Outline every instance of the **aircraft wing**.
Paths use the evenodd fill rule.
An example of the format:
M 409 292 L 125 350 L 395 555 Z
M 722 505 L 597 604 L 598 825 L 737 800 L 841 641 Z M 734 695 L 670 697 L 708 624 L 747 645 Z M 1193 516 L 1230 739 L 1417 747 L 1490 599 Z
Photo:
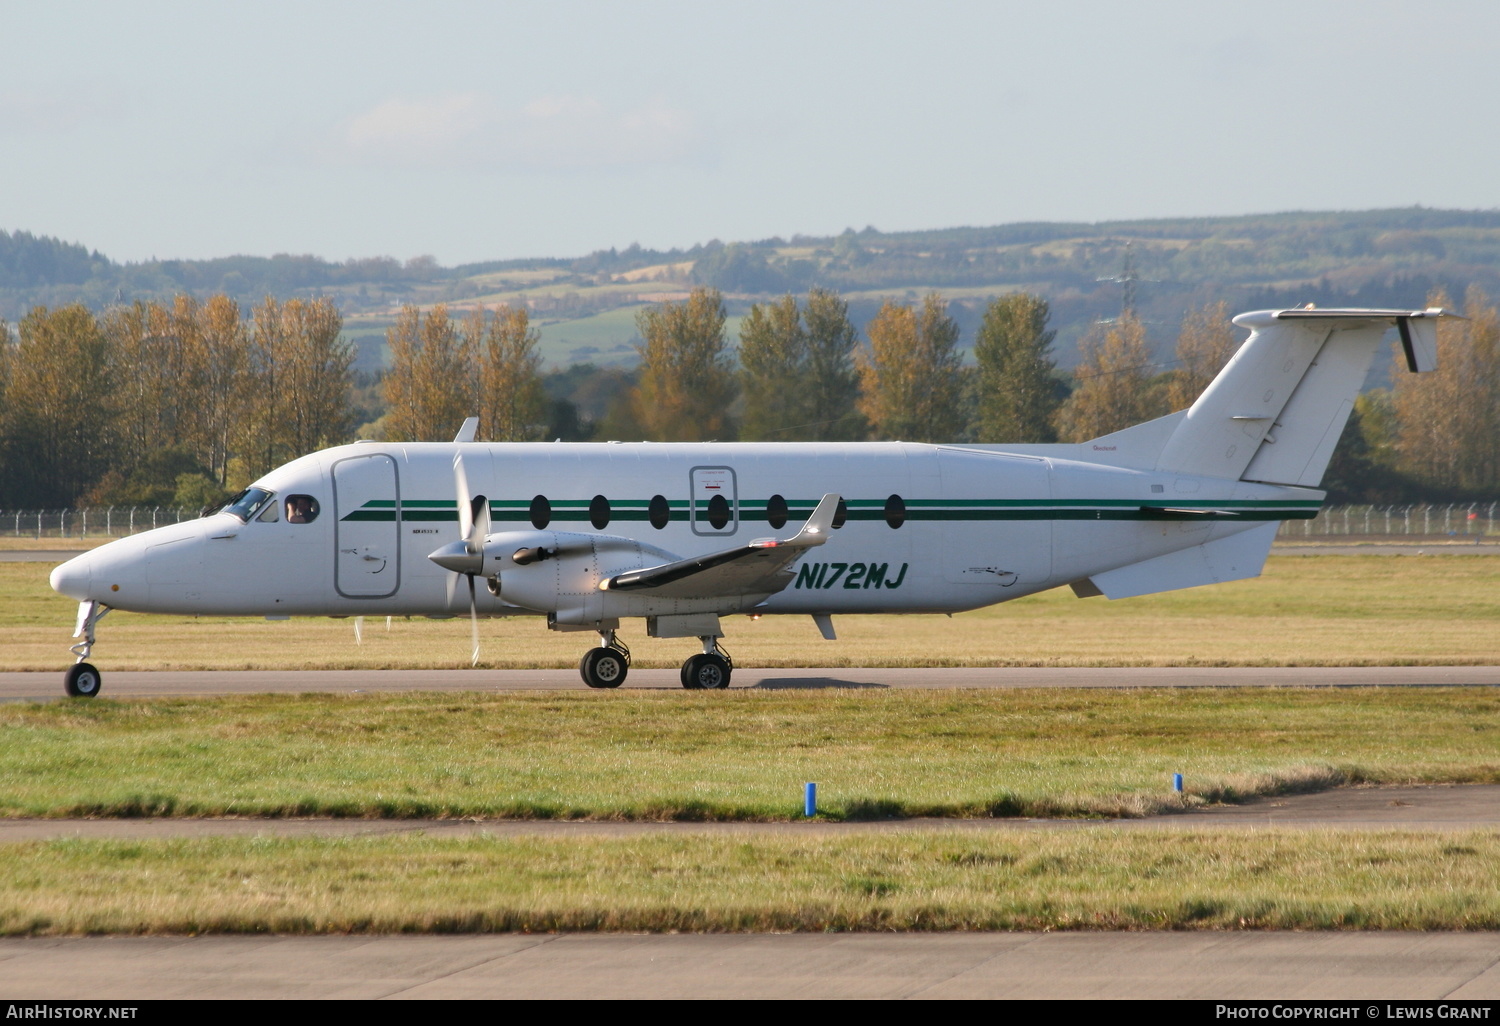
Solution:
M 808 548 L 823 544 L 827 539 L 841 496 L 831 493 L 824 496 L 797 534 L 789 539 L 764 539 L 726 550 L 618 574 L 600 581 L 598 588 L 604 591 L 636 592 L 668 598 L 698 598 L 728 595 L 773 594 L 784 588 L 793 578 L 787 570 Z

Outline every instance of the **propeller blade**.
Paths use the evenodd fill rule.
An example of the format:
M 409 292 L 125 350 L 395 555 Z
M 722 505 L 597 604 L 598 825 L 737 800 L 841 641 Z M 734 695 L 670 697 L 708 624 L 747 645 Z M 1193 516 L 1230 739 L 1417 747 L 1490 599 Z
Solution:
M 490 530 L 490 515 L 487 497 L 481 495 L 473 496 L 470 505 L 470 533 L 465 537 L 470 555 L 478 554 L 483 551 L 484 541 Z
M 471 503 L 471 495 L 461 454 L 455 454 L 453 462 L 459 523 L 459 538 L 466 541 L 470 539 L 473 528 L 473 507 Z
M 477 614 L 477 604 L 474 575 L 470 574 L 468 578 L 470 601 L 471 623 L 471 638 L 473 651 L 471 665 L 477 666 L 480 648 L 478 619 Z
M 358 616 L 354 618 L 354 632 L 357 645 L 362 645 L 362 626 L 363 616 Z

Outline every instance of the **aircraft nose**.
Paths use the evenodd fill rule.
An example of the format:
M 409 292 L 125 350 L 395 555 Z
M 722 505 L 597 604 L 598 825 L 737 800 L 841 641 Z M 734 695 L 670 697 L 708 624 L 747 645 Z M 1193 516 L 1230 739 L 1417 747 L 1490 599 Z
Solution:
M 90 556 L 85 554 L 73 558 L 57 566 L 52 572 L 49 579 L 52 588 L 59 593 L 75 600 L 84 601 L 89 600 L 92 575 L 92 568 Z

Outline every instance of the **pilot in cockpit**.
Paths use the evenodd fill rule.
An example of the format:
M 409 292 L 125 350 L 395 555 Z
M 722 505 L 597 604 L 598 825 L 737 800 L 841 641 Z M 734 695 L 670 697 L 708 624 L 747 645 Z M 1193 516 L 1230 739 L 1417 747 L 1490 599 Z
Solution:
M 319 511 L 317 501 L 310 495 L 291 495 L 286 502 L 286 518 L 288 523 L 295 524 L 308 524 L 315 520 Z

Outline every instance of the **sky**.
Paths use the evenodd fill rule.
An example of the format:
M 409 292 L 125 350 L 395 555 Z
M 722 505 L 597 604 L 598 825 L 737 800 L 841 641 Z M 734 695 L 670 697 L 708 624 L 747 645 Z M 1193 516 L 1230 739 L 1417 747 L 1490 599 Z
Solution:
M 1045 220 L 1079 221 L 1406 206 L 1496 209 L 1500 192 L 1500 5 L 1491 0 L 1186 2 L 809 0 L 727 3 L 603 0 L 121 2 L 0 0 L 0 227 L 77 241 L 118 261 L 305 252 L 328 258 L 432 255 L 445 265 L 492 259 L 574 255 L 637 243 L 654 249 L 874 227 L 886 231 Z

